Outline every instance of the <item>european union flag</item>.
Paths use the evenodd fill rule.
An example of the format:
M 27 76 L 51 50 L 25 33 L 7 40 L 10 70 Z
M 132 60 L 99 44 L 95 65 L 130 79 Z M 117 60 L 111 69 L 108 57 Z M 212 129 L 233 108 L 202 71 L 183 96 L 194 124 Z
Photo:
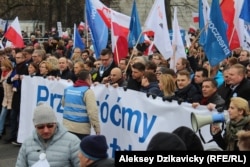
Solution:
M 75 23 L 74 25 L 74 42 L 73 47 L 76 48 L 76 47 L 81 49 L 82 50 L 86 49 L 85 48 L 85 46 L 79 33 L 77 28 L 76 27 Z
M 198 8 L 199 12 L 199 28 L 201 32 L 199 40 L 199 42 L 204 48 L 206 37 L 206 31 L 204 30 L 205 24 L 203 12 L 203 5 L 202 0 L 199 0 L 199 10 Z
M 217 65 L 231 54 L 231 52 L 229 48 L 228 42 L 226 34 L 226 27 L 224 23 L 223 24 L 223 19 L 221 11 L 218 0 L 213 0 L 211 5 L 210 20 L 208 25 L 208 29 L 206 42 L 205 49 L 204 49 L 209 62 L 212 67 Z
M 241 12 L 239 17 L 248 22 L 249 24 L 250 22 L 250 1 L 248 0 L 244 0 L 242 7 Z
M 130 48 L 134 47 L 136 44 L 138 40 L 138 43 L 142 43 L 144 42 L 144 38 L 142 34 L 140 33 L 142 33 L 141 28 L 139 17 L 137 10 L 136 4 L 135 0 L 134 0 L 133 5 L 131 16 L 130 24 L 129 29 L 130 30 L 129 34 L 128 43 Z
M 106 25 L 99 14 L 96 9 L 93 5 L 90 0 L 86 0 L 86 8 L 87 22 L 91 32 L 92 42 L 93 45 L 96 58 L 99 58 L 102 49 L 106 48 L 108 40 L 108 29 Z

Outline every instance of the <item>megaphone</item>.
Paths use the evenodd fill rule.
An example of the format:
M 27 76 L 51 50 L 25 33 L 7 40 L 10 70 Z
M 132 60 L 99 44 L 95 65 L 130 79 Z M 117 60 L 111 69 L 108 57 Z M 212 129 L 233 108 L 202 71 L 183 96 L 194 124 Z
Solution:
M 224 122 L 228 120 L 228 114 L 227 112 L 219 113 L 214 113 L 210 115 L 198 115 L 192 112 L 191 115 L 191 122 L 193 130 L 196 132 L 202 127 L 208 124 L 215 123 Z

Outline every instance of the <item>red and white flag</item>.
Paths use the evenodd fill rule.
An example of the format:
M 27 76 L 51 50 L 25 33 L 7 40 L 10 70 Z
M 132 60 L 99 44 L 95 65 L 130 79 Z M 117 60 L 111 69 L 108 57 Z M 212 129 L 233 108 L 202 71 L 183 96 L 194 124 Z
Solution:
M 67 29 L 66 31 L 62 32 L 62 37 L 63 39 L 67 39 L 69 36 Z
M 244 20 L 239 17 L 241 12 L 244 1 L 245 0 L 235 0 L 234 3 L 235 12 L 234 21 L 235 28 L 237 32 L 240 43 L 240 45 L 243 49 L 250 50 L 250 48 L 248 44 L 249 42 L 250 44 L 250 37 L 247 31 L 248 27 L 247 25 L 246 27 Z
M 196 12 L 192 12 L 192 18 L 194 23 L 198 23 L 199 21 L 199 14 Z
M 195 33 L 197 30 L 197 28 L 193 25 L 190 24 L 188 32 L 191 33 Z
M 112 10 L 111 13 L 111 31 L 112 49 L 114 54 L 114 58 L 116 62 L 119 62 L 120 59 L 126 57 L 128 53 L 128 45 L 127 38 L 129 31 L 130 17 L 116 11 Z
M 154 31 L 154 44 L 162 55 L 167 59 L 171 57 L 173 53 L 173 50 L 171 44 L 168 28 L 167 24 L 167 20 L 165 10 L 165 5 L 163 0 L 155 0 L 153 5 L 145 22 L 145 27 L 146 29 Z
M 150 40 L 147 34 L 144 34 L 144 43 L 148 43 L 149 44 L 148 48 L 144 51 L 144 55 L 148 56 L 153 54 L 153 48 L 154 44 L 153 41 Z
M 234 4 L 234 0 L 223 0 L 220 5 L 224 21 L 226 22 L 228 27 L 227 30 L 227 37 L 229 44 L 231 50 L 233 50 L 240 47 L 240 43 L 236 29 L 234 23 L 235 11 Z
M 11 25 L 8 29 L 4 35 L 6 39 L 7 39 L 12 42 L 13 46 L 17 47 L 18 48 L 23 48 L 24 46 L 23 38 L 21 32 L 21 30 L 18 18 L 17 16 L 14 21 L 13 21 Z
M 83 31 L 85 28 L 85 23 L 81 21 L 78 27 L 78 31 L 79 30 Z

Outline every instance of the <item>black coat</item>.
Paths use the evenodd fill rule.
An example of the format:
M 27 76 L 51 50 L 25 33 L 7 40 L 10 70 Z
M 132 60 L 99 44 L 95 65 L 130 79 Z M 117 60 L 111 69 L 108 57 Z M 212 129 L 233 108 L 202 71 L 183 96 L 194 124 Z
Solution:
M 100 69 L 104 67 L 103 66 L 99 67 L 97 74 L 97 76 L 93 82 L 100 82 L 101 83 L 104 77 L 108 77 L 110 74 L 111 70 L 115 67 L 117 67 L 117 66 L 114 61 L 113 61 L 109 67 L 110 68 L 105 69 L 102 76 L 101 74 L 100 76 Z
M 212 96 L 208 98 L 207 102 L 208 103 L 203 105 L 208 105 L 210 103 L 216 104 L 216 105 L 215 109 L 216 108 L 218 112 L 222 112 L 224 109 L 225 101 L 216 91 L 216 93 L 212 95 Z
M 184 88 L 183 89 L 179 89 L 175 92 L 174 99 L 182 102 L 189 102 L 187 103 L 199 102 L 201 100 L 202 96 L 194 85 L 190 84 L 188 85 Z
M 230 99 L 233 97 L 241 97 L 247 100 L 250 105 L 250 80 L 244 78 L 240 83 L 234 90 L 230 89 L 227 97 L 225 97 L 225 106 L 226 108 L 224 109 L 228 109 L 230 103 Z
M 65 80 L 71 79 L 69 80 L 74 80 L 74 75 L 72 71 L 70 71 L 67 67 L 67 69 L 61 72 L 59 71 L 61 70 L 58 70 L 56 76 L 61 78 L 62 79 L 67 79 Z
M 225 100 L 226 100 L 230 93 L 231 92 L 230 85 L 229 85 L 224 82 L 223 83 L 221 86 L 219 86 L 217 91 L 220 96 Z
M 141 81 L 139 82 L 131 77 L 128 79 L 127 88 L 127 89 L 131 89 L 136 91 L 140 91 L 141 87 Z
M 108 158 L 104 159 L 100 159 L 95 161 L 91 164 L 87 167 L 115 167 L 114 162 L 115 161 L 111 158 Z
M 18 85 L 17 90 L 18 91 L 14 92 L 12 102 L 12 109 L 18 111 L 20 111 L 20 107 L 21 93 L 21 83 L 22 83 L 20 79 L 18 81 Z M 15 68 L 14 69 L 16 72 L 16 74 L 21 75 L 28 75 L 28 67 L 26 63 L 27 62 L 23 62 L 19 64 L 16 64 Z M 14 83 L 11 81 L 11 77 L 10 76 L 7 80 L 7 83 L 12 84 Z

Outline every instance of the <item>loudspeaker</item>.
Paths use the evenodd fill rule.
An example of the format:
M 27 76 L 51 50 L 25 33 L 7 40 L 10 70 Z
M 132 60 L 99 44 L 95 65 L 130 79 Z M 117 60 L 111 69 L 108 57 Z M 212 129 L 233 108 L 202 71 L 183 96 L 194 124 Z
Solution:
M 215 123 L 224 122 L 228 120 L 228 114 L 227 112 L 219 113 L 214 113 L 210 115 L 198 115 L 192 112 L 191 115 L 191 124 L 194 131 L 196 132 L 202 127 L 208 124 Z

